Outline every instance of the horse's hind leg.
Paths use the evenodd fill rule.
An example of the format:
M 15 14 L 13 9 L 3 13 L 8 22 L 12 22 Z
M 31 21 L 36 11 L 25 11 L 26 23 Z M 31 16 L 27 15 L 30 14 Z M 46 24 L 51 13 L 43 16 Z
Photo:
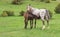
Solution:
M 42 30 L 46 29 L 45 28 L 45 23 L 42 19 L 43 27 L 42 25 Z
M 49 28 L 49 19 L 46 15 L 47 26 L 48 30 Z
M 49 30 L 49 20 L 47 20 L 47 27 Z
M 44 17 L 41 17 L 42 23 L 43 23 L 42 28 L 43 31 L 45 28 L 45 26 Z
M 27 29 L 28 20 L 25 19 L 24 21 L 25 23 L 25 29 Z

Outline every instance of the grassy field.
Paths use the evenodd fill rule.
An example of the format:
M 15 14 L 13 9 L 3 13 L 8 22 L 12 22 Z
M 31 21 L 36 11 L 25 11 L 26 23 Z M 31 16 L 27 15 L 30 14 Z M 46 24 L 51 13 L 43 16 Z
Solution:
M 0 3 L 0 14 L 5 10 L 10 10 L 14 11 L 16 16 L 4 17 L 0 17 L 0 37 L 60 37 L 60 14 L 54 14 L 54 8 L 57 6 L 58 2 L 52 2 L 47 4 L 47 3 L 38 2 L 26 1 L 25 0 L 24 4 L 20 5 L 14 5 L 10 4 L 11 2 L 11 0 L 10 1 L 9 3 L 7 0 L 6 1 L 2 0 L 4 1 L 1 0 Z M 50 21 L 50 29 L 42 30 L 41 31 L 41 27 L 42 25 L 41 20 L 37 20 L 37 28 L 35 30 L 34 28 L 30 30 L 29 23 L 28 25 L 28 29 L 25 30 L 24 27 L 24 20 L 23 16 L 18 16 L 20 11 L 23 10 L 24 10 L 25 12 L 26 8 L 27 3 L 31 3 L 33 7 L 40 8 L 46 8 L 52 11 L 53 15 L 53 17 Z M 7 2 L 8 2 L 8 3 L 7 4 Z

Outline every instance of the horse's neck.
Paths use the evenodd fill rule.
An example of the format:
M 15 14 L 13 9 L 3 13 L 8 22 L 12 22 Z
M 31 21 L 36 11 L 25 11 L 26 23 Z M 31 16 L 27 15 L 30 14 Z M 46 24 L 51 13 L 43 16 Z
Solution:
M 39 16 L 39 12 L 40 10 L 36 8 L 32 8 L 33 12 L 32 10 L 32 14 L 37 16 L 38 18 Z

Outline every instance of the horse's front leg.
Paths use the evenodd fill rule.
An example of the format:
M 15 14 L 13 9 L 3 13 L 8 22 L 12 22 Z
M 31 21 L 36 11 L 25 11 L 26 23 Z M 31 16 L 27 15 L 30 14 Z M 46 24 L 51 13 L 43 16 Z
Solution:
M 34 28 L 33 27 L 33 20 L 30 20 L 30 29 Z
M 27 29 L 28 20 L 26 19 L 24 20 L 25 24 L 25 29 Z

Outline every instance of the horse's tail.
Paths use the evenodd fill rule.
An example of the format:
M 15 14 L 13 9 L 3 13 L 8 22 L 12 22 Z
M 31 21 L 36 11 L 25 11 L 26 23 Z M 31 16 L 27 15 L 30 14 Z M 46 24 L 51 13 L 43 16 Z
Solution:
M 50 11 L 46 9 L 46 14 L 50 20 L 50 14 L 49 13 Z

